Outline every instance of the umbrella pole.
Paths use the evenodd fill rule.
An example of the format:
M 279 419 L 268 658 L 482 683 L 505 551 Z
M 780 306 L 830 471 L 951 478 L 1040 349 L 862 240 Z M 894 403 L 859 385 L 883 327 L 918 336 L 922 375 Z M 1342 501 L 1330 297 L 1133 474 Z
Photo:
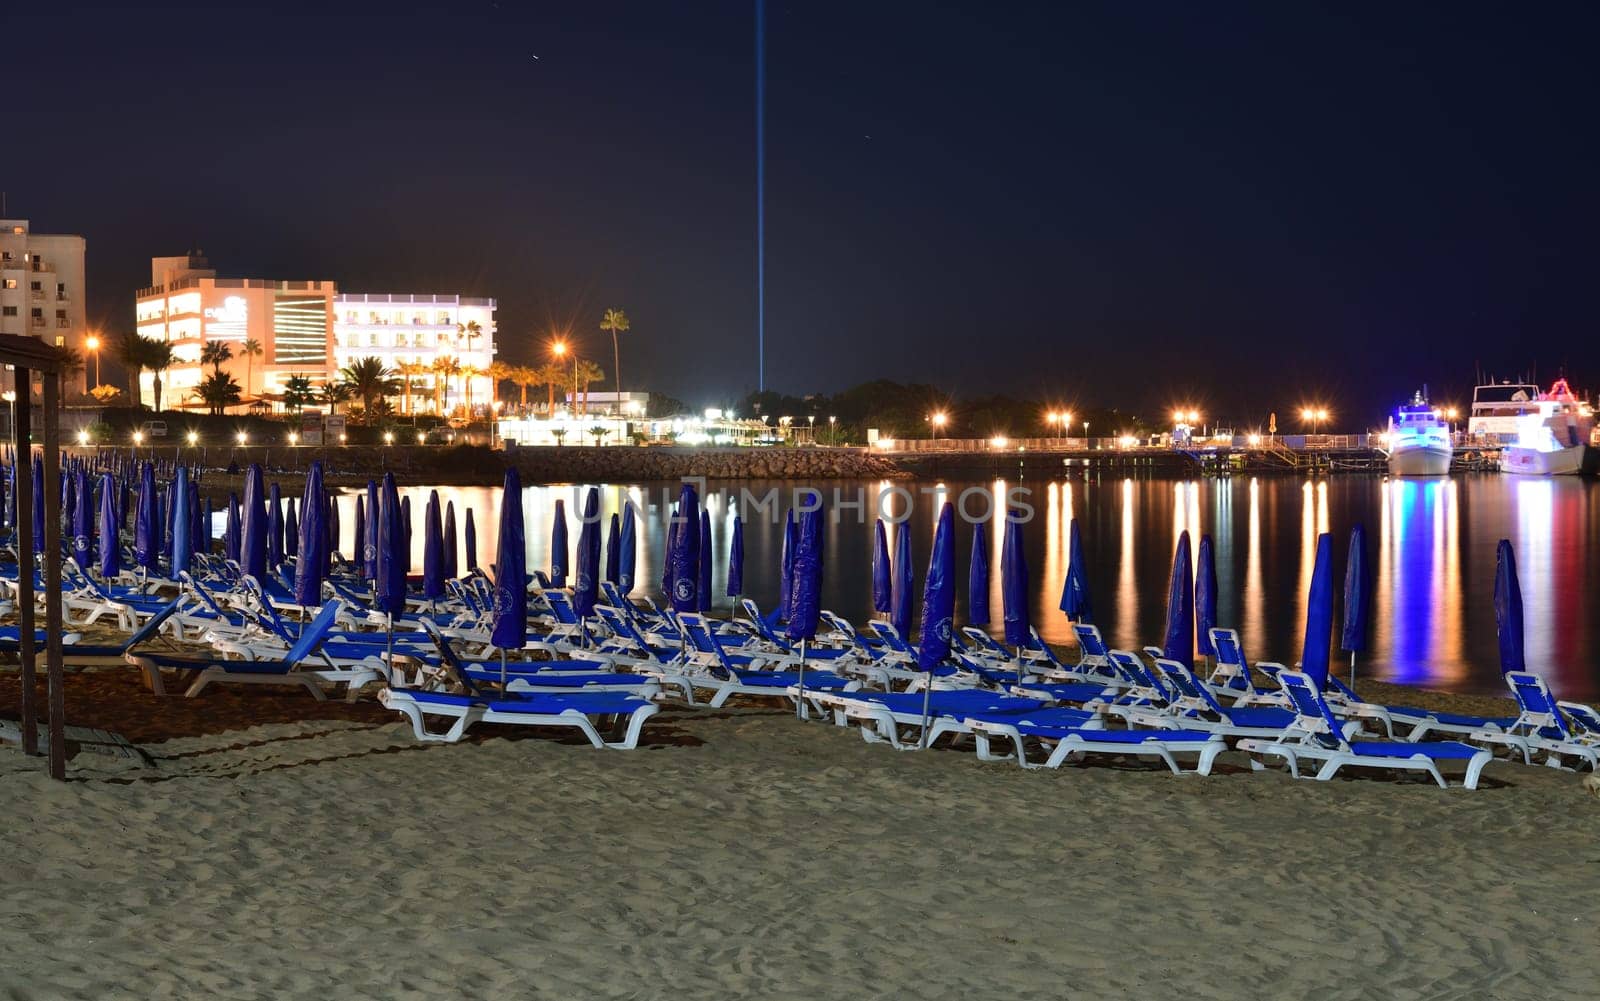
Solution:
M 504 647 L 500 648 L 501 688 L 502 696 L 505 695 L 507 682 L 507 660 L 506 651 Z
M 930 712 L 932 681 L 933 674 L 931 667 L 925 678 L 924 693 L 919 741 L 919 749 L 924 750 L 929 748 L 928 734 L 930 719 Z
M 393 653 L 393 612 L 387 614 L 387 620 L 386 635 L 387 639 L 386 648 L 386 660 L 391 676 L 391 684 L 394 672 Z
M 803 720 L 807 718 L 805 707 L 805 691 L 804 687 L 807 649 L 807 641 L 802 637 L 799 648 L 800 656 L 798 683 L 798 693 L 796 712 L 797 718 Z
M 1356 679 L 1356 654 L 1353 650 L 1350 654 L 1350 683 L 1352 690 L 1354 690 Z

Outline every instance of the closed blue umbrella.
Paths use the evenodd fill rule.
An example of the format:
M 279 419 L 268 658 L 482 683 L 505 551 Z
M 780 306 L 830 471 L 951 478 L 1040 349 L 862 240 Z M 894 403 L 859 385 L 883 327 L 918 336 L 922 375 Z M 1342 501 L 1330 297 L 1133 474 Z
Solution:
M 735 513 L 731 533 L 726 594 L 737 602 L 743 593 L 744 549 L 744 535 L 742 517 Z
M 496 554 L 496 572 L 491 643 L 502 651 L 522 649 L 526 642 L 527 626 L 526 550 L 520 478 L 516 467 L 510 467 L 505 471 L 500 510 L 500 520 Z
M 619 554 L 618 586 L 623 596 L 630 594 L 635 584 L 636 576 L 637 546 L 637 520 L 631 500 L 626 502 L 622 514 L 620 533 Z
M 1166 629 L 1163 645 L 1163 656 L 1192 668 L 1194 649 L 1194 590 L 1189 532 L 1185 531 L 1180 534 L 1170 578 L 1167 605 Z
M 558 498 L 555 502 L 550 539 L 550 579 L 553 586 L 559 588 L 566 587 L 569 568 L 569 540 L 564 501 Z
M 134 530 L 134 556 L 137 566 L 152 574 L 158 574 L 159 543 L 154 474 L 152 463 L 145 461 L 140 468 L 140 484 Z
M 326 545 L 324 551 L 326 555 L 324 562 L 324 574 L 326 575 L 333 555 L 338 554 L 341 527 L 340 522 L 338 500 L 337 496 L 329 495 L 327 505 L 327 520 L 325 528 Z
M 438 490 L 432 490 L 425 505 L 423 545 L 423 596 L 432 602 L 444 596 L 445 592 L 443 569 L 443 533 Z
M 353 553 L 356 570 L 365 579 L 365 554 L 367 546 L 367 517 L 364 493 L 357 493 L 355 500 L 355 510 L 353 522 Z
M 377 536 L 373 543 L 376 550 L 377 564 L 375 602 L 378 609 L 391 617 L 404 611 L 406 598 L 406 584 L 401 552 L 403 540 L 399 497 L 393 473 L 384 473 L 380 498 Z
M 379 522 L 381 505 L 378 485 L 369 479 L 366 488 L 366 514 L 365 546 L 359 554 L 362 564 L 362 577 L 375 582 L 378 570 L 378 548 L 381 543 Z
M 1352 527 L 1350 534 L 1343 597 L 1343 618 L 1341 634 L 1341 649 L 1350 654 L 1351 685 L 1355 684 L 1356 668 L 1356 654 L 1366 648 L 1367 621 L 1369 612 L 1370 590 L 1366 564 L 1364 526 L 1358 523 Z
M 886 614 L 891 610 L 893 592 L 891 564 L 884 521 L 881 517 L 875 520 L 872 565 L 872 597 L 874 613 Z
M 1217 624 L 1217 603 L 1218 585 L 1212 539 L 1208 534 L 1203 534 L 1198 548 L 1195 587 L 1196 635 L 1198 650 L 1206 659 L 1215 656 L 1216 652 L 1209 633 Z
M 403 542 L 401 556 L 401 565 L 405 574 L 409 576 L 412 570 L 411 548 L 413 535 L 410 498 L 408 494 L 400 499 L 400 520 Z
M 264 576 L 267 558 L 268 523 L 263 475 L 259 464 L 252 464 L 247 471 L 241 510 L 241 543 L 240 562 L 243 572 L 254 576 L 259 580 Z
M 1029 571 L 1023 546 L 1023 523 L 1020 511 L 1010 511 L 1007 516 L 1003 531 L 1001 562 L 1003 616 L 1006 643 L 1019 650 L 1031 640 L 1030 595 L 1028 587 Z
M 70 556 L 71 522 L 75 505 L 75 480 L 69 462 L 59 471 L 60 487 L 58 495 L 60 501 L 58 525 L 65 530 L 62 534 L 68 543 L 66 547 Z
M 610 517 L 609 528 L 606 539 L 605 548 L 605 560 L 604 579 L 615 586 L 619 581 L 620 535 L 620 515 L 614 512 Z
M 117 513 L 117 487 L 114 475 L 109 472 L 101 475 L 101 495 L 99 507 L 99 567 L 102 578 L 108 580 L 117 576 L 121 571 L 120 561 L 121 557 L 119 531 L 119 521 Z
M 918 649 L 918 667 L 930 675 L 925 686 L 920 740 L 922 749 L 926 749 L 929 726 L 929 703 L 932 687 L 932 672 L 940 666 L 949 654 L 952 642 L 955 591 L 954 534 L 954 508 L 947 501 L 942 507 L 936 528 L 924 587 L 922 623 Z
M 173 525 L 172 530 L 171 577 L 176 578 L 180 572 L 186 572 L 190 568 L 193 538 L 190 521 L 191 512 L 188 500 L 189 492 L 188 469 L 181 465 L 177 468 L 173 485 Z
M 1509 540 L 1502 539 L 1498 544 L 1494 597 L 1498 643 L 1502 673 L 1525 670 L 1523 605 L 1514 552 Z
M 291 497 L 286 500 L 287 510 L 284 523 L 285 531 L 285 554 L 289 557 L 294 557 L 297 561 L 301 558 L 300 529 L 300 513 L 295 499 Z
M 268 496 L 267 521 L 267 566 L 275 569 L 285 561 L 285 531 L 283 506 L 279 484 L 275 480 L 270 486 Z
M 33 501 L 32 518 L 34 534 L 33 539 L 35 553 L 44 553 L 44 482 L 42 458 L 36 455 L 32 459 L 32 485 Z
M 699 508 L 697 495 L 692 484 L 684 483 L 681 488 L 677 514 L 670 532 L 666 563 L 670 586 L 668 596 L 676 612 L 695 612 L 698 607 L 696 589 L 699 554 Z
M 672 571 L 670 559 L 670 555 L 676 543 L 676 537 L 680 520 L 675 509 L 669 513 L 660 574 L 660 584 L 661 592 L 669 602 L 673 589 L 671 577 Z
M 325 523 L 327 507 L 324 492 L 322 462 L 314 461 L 307 475 L 301 506 L 302 520 L 299 526 L 294 594 L 296 603 L 305 607 L 320 606 L 323 575 L 323 556 L 326 537 Z
M 785 621 L 790 617 L 791 611 L 792 586 L 795 551 L 798 544 L 799 528 L 794 511 L 791 507 L 786 516 L 784 540 L 780 566 L 780 588 L 777 612 L 778 621 Z
M 1080 529 L 1076 518 L 1070 522 L 1069 535 L 1069 562 L 1059 606 L 1069 619 L 1084 623 L 1092 621 L 1092 607 L 1086 569 L 1083 558 Z
M 989 550 L 987 538 L 987 524 L 979 523 L 974 528 L 970 558 L 968 585 L 968 610 L 967 621 L 974 626 L 987 626 L 990 622 L 989 586 L 990 582 Z
M 893 582 L 890 622 L 903 637 L 908 635 L 911 620 L 912 594 L 914 571 L 911 552 L 910 525 L 909 520 L 897 525 L 895 533 L 895 554 L 892 568 Z
M 454 580 L 460 576 L 457 543 L 457 525 L 453 500 L 446 503 L 443 527 L 443 559 L 441 565 L 446 580 Z
M 816 505 L 799 516 L 798 542 L 795 548 L 787 630 L 788 640 L 799 642 L 800 662 L 797 685 L 799 693 L 797 715 L 804 719 L 807 710 L 805 699 L 805 664 L 807 643 L 815 638 L 820 612 L 820 596 L 823 573 L 824 529 L 820 495 L 813 493 L 811 500 Z M 709 538 L 702 540 L 702 545 L 709 547 Z
M 224 536 L 224 554 L 226 559 L 236 562 L 240 560 L 242 536 L 241 531 L 241 516 L 240 507 L 237 495 L 230 492 L 229 500 L 226 512 L 226 518 Z
M 80 467 L 74 474 L 74 505 L 72 510 L 71 549 L 73 556 L 81 568 L 87 570 L 91 565 L 91 534 L 94 529 L 93 492 L 90 487 L 86 471 Z
M 601 569 L 601 551 L 602 545 L 599 506 L 599 489 L 591 486 L 584 501 L 578 545 L 573 592 L 573 606 L 582 621 L 592 614 L 597 601 Z
M 1318 536 L 1315 561 L 1308 599 L 1301 663 L 1301 670 L 1310 677 L 1319 690 L 1325 687 L 1328 675 L 1334 624 L 1333 607 L 1333 575 L 1330 533 L 1323 533 Z
M 698 610 L 703 613 L 710 611 L 712 605 L 713 549 L 711 541 L 711 525 L 709 511 L 702 507 L 699 533 L 700 549 L 697 576 L 697 596 Z
M 199 485 L 196 478 L 197 474 L 192 474 L 188 488 L 188 502 L 190 518 L 191 558 L 193 553 L 210 552 L 210 535 L 209 531 L 210 517 L 209 507 L 203 508 L 199 494 Z
M 467 571 L 472 571 L 478 569 L 477 552 L 477 543 L 473 509 L 469 507 L 464 513 L 463 536 L 463 548 Z

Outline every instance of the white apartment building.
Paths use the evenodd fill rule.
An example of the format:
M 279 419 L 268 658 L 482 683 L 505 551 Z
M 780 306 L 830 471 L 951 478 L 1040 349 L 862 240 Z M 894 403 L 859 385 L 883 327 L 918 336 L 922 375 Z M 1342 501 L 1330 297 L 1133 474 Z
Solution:
M 228 342 L 233 356 L 222 368 L 242 387 L 242 408 L 258 403 L 274 405 L 291 376 L 307 376 L 316 388 L 340 379 L 339 370 L 366 356 L 379 357 L 400 379 L 410 378 L 410 412 L 451 414 L 466 404 L 483 411 L 493 399 L 493 380 L 486 374 L 495 354 L 495 300 L 440 294 L 370 294 L 338 292 L 335 282 L 221 278 L 199 254 L 152 259 L 152 285 L 136 293 L 137 334 L 172 344 L 176 363 L 162 375 L 162 404 L 167 407 L 199 407 L 195 389 L 211 370 L 199 362 L 203 346 L 210 342 Z M 141 375 L 141 401 L 155 406 L 153 373 Z M 398 412 L 408 405 L 404 391 L 391 399 Z M 246 354 L 248 344 L 259 353 Z
M 335 296 L 334 352 L 336 368 L 343 368 L 364 357 L 377 357 L 401 379 L 411 381 L 411 391 L 401 393 L 395 409 L 400 412 L 451 414 L 464 407 L 483 412 L 494 400 L 494 380 L 487 374 L 495 355 L 495 299 L 443 294 L 341 293 Z
M 87 332 L 85 305 L 85 239 L 80 236 L 31 233 L 28 219 L 0 219 L 0 333 L 39 337 L 49 344 L 76 348 L 89 360 L 84 342 Z M 68 393 L 82 388 L 69 383 Z

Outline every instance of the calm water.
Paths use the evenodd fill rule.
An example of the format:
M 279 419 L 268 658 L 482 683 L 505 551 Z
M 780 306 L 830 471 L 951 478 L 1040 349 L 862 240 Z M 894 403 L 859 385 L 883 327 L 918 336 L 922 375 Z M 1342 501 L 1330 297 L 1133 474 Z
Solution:
M 1375 582 L 1370 649 L 1359 659 L 1361 675 L 1464 692 L 1504 692 L 1498 674 L 1492 595 L 1496 542 L 1506 536 L 1516 547 L 1526 610 L 1528 663 L 1546 675 L 1563 697 L 1590 699 L 1600 694 L 1600 565 L 1587 557 L 1600 535 L 1599 485 L 1571 478 L 1541 480 L 1485 475 L 1426 481 L 1346 477 L 1317 481 L 1283 478 L 1184 481 L 1141 479 L 913 483 L 940 492 L 932 498 L 919 496 L 911 519 L 919 594 L 939 503 L 972 487 L 999 497 L 1010 487 L 1027 487 L 1037 513 L 1024 531 L 1034 587 L 1033 621 L 1047 641 L 1071 644 L 1070 632 L 1056 604 L 1066 567 L 1068 519 L 1080 518 L 1097 622 L 1113 646 L 1132 648 L 1161 641 L 1165 590 L 1175 541 L 1180 531 L 1213 536 L 1220 588 L 1219 623 L 1239 628 L 1251 659 L 1297 660 L 1316 534 L 1333 531 L 1340 576 L 1350 526 L 1365 523 Z M 868 484 L 868 516 L 849 512 L 828 530 L 823 604 L 859 622 L 870 618 L 871 497 L 879 485 Z M 664 484 L 602 487 L 604 520 L 630 497 L 644 516 L 637 577 L 655 595 L 665 535 Z M 549 522 L 556 498 L 565 499 L 572 545 L 576 545 L 584 486 L 551 486 L 524 490 L 530 568 L 549 568 Z M 782 527 L 746 510 L 746 589 L 766 609 L 776 601 Z M 441 498 L 476 512 L 480 563 L 491 563 L 499 489 L 440 487 Z M 714 588 L 723 611 L 728 538 L 739 487 L 711 494 L 710 503 L 717 560 Z M 972 526 L 958 520 L 958 624 L 963 616 Z M 991 608 L 999 621 L 999 525 L 991 531 Z M 341 502 L 342 549 L 353 545 L 353 498 Z M 831 503 L 834 487 L 853 500 L 860 483 L 817 483 Z M 428 487 L 404 489 L 419 520 Z M 758 496 L 775 487 L 786 498 L 791 484 L 751 483 L 743 486 Z M 967 510 L 981 514 L 985 504 L 970 497 Z

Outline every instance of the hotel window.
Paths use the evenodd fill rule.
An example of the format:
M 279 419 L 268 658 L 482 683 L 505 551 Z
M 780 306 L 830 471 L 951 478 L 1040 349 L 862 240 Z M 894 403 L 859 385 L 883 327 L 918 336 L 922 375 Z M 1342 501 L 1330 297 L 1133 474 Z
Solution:
M 65 346 L 65 337 L 58 334 L 55 338 L 55 346 L 59 348 Z
M 0 308 L 0 316 L 11 316 L 13 317 L 18 315 L 18 307 L 14 306 L 5 306 Z
M 30 290 L 36 293 L 42 291 L 42 287 L 40 281 L 32 281 L 30 284 Z
M 66 297 L 66 287 L 65 283 L 57 283 L 56 294 L 58 300 L 64 300 Z
M 69 327 L 70 323 L 67 317 L 66 309 L 58 309 L 55 311 L 56 325 L 59 328 Z
M 8 290 L 14 290 L 18 287 L 16 279 L 4 279 L 4 288 Z
M 437 317 L 437 323 L 440 325 L 446 325 L 451 323 L 451 319 L 448 311 L 439 311 Z

